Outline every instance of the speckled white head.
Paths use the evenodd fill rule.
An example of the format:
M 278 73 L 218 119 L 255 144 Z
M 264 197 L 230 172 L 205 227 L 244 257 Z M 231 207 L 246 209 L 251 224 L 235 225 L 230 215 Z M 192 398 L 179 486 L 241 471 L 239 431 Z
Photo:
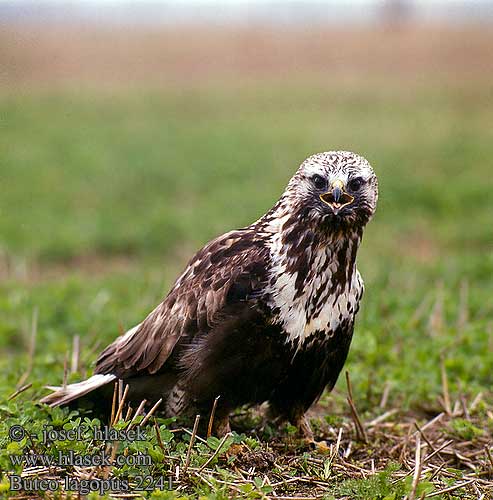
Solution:
M 364 226 L 371 218 L 375 212 L 378 198 L 378 182 L 374 170 L 365 158 L 352 152 L 342 151 L 330 151 L 312 155 L 304 161 L 289 183 L 285 193 L 290 202 L 302 205 L 309 209 L 310 218 L 319 217 L 325 221 L 340 222 Z

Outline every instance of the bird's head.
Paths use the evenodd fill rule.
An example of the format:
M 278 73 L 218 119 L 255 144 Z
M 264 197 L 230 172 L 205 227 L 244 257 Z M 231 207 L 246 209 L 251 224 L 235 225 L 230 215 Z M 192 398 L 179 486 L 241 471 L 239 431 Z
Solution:
M 338 151 L 331 151 L 312 155 L 304 161 L 289 183 L 283 197 L 295 212 L 304 218 L 306 224 L 312 223 L 328 229 L 362 228 L 371 218 L 375 212 L 378 196 L 378 185 L 377 178 L 369 162 L 364 158 L 352 152 Z

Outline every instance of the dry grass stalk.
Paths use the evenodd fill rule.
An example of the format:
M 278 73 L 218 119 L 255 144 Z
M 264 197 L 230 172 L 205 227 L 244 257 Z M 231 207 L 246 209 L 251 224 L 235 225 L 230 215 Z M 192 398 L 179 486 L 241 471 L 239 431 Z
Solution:
M 437 467 L 429 479 L 430 482 L 434 480 L 442 471 L 445 467 L 446 465 L 444 461 L 438 468 Z
M 341 427 L 338 432 L 338 434 L 336 444 L 334 451 L 334 457 L 337 457 L 339 454 L 339 450 L 340 448 L 343 431 L 343 430 Z
M 409 500 L 415 500 L 416 493 L 419 482 L 421 477 L 421 473 L 423 464 L 421 458 L 421 437 L 420 439 L 421 434 L 418 434 L 416 438 L 415 461 L 415 466 L 412 484 L 411 492 L 409 496 Z
M 218 402 L 221 396 L 217 396 L 214 400 L 208 424 L 207 434 L 207 438 L 211 437 L 215 414 Z
M 452 415 L 451 404 L 449 389 L 448 379 L 445 364 L 444 358 L 442 356 L 440 365 L 442 386 L 443 402 L 444 409 L 447 415 Z
M 179 429 L 170 432 L 183 432 L 189 435 L 189 436 L 193 436 L 193 432 L 191 430 L 182 427 L 183 428 Z M 195 439 L 205 444 L 207 444 L 207 440 L 203 438 L 198 435 L 195 435 Z
M 383 409 L 386 407 L 388 401 L 388 397 L 390 392 L 391 385 L 389 381 L 385 382 L 385 383 L 381 399 L 379 406 L 382 410 Z
M 436 451 L 435 449 L 424 433 L 416 421 L 414 424 L 414 425 L 421 436 L 427 444 L 433 450 L 431 451 Z
M 451 440 L 450 440 L 441 445 L 441 446 L 428 455 L 427 460 L 431 460 L 434 456 L 438 454 L 453 443 L 455 441 Z
M 203 471 L 218 455 L 220 452 L 222 447 L 228 438 L 232 435 L 231 433 L 227 433 L 221 440 L 217 447 L 215 451 L 201 467 L 200 466 L 199 472 Z
M 8 397 L 8 401 L 10 401 L 14 399 L 20 394 L 32 387 L 32 383 L 28 383 L 20 387 L 13 393 Z
M 129 385 L 127 384 L 124 391 L 122 396 L 119 400 L 119 405 L 113 420 L 110 425 L 112 425 L 116 424 L 120 419 L 122 413 L 126 398 L 128 394 L 129 389 Z
M 122 399 L 123 395 L 123 385 L 124 383 L 122 379 L 118 379 L 118 402 L 120 403 Z
M 154 429 L 155 427 L 157 441 L 159 446 L 163 452 L 163 455 L 166 456 L 166 450 L 162 441 L 161 433 L 156 419 L 154 419 Z
M 28 362 L 26 371 L 22 375 L 17 383 L 17 387 L 23 386 L 30 375 L 32 371 L 34 360 L 34 356 L 36 344 L 36 340 L 38 328 L 38 309 L 36 306 L 33 310 L 31 321 L 31 332 L 29 344 L 28 355 Z
M 73 338 L 72 348 L 71 367 L 70 373 L 74 373 L 78 372 L 80 360 L 80 336 L 76 334 Z
M 184 468 L 184 472 L 186 472 L 190 463 L 191 455 L 191 451 L 195 441 L 195 436 L 197 435 L 197 431 L 200 418 L 200 415 L 196 415 L 196 416 L 193 428 L 192 433 L 187 451 L 185 464 Z
M 143 399 L 137 408 L 132 419 L 130 426 L 132 426 L 134 423 L 137 417 L 142 413 L 147 401 L 146 399 Z
M 444 317 L 444 287 L 442 281 L 437 284 L 436 298 L 435 303 L 431 312 L 429 319 L 429 331 L 431 336 L 435 336 L 443 330 L 445 324 Z
M 491 471 L 493 474 L 493 457 L 489 446 L 486 446 L 485 448 L 487 457 L 488 457 L 489 462 L 491 466 Z
M 112 402 L 110 420 L 110 426 L 114 422 L 116 410 L 117 398 L 118 383 L 116 382 L 115 381 L 114 388 Z
M 458 332 L 464 329 L 469 319 L 468 303 L 469 289 L 468 281 L 464 279 L 461 283 L 460 290 L 460 295 L 458 312 L 457 323 L 457 328 Z
M 421 429 L 424 431 L 433 426 L 437 423 L 443 418 L 444 414 L 445 413 L 440 413 L 437 415 L 431 420 L 424 425 Z
M 383 422 L 392 416 L 398 413 L 399 410 L 395 409 L 393 409 L 386 412 L 367 423 L 365 427 L 367 428 L 372 427 L 379 424 Z
M 127 407 L 127 411 L 126 414 L 124 418 L 124 421 L 128 421 L 132 415 L 133 410 L 131 406 L 130 405 Z
M 110 448 L 111 450 L 111 454 L 109 459 L 110 465 L 105 467 L 103 467 L 102 471 L 103 479 L 108 479 L 112 469 L 112 465 L 116 457 L 117 450 L 118 446 L 114 443 L 112 443 Z
M 149 420 L 151 417 L 156 411 L 158 407 L 159 407 L 163 400 L 161 397 L 153 406 L 149 411 L 145 417 L 140 424 L 142 426 L 146 425 Z
M 471 420 L 471 416 L 468 408 L 466 399 L 464 395 L 463 386 L 461 381 L 457 379 L 457 385 L 459 389 L 458 392 L 458 398 L 463 416 L 464 416 L 464 418 L 470 421 Z
M 469 413 L 472 413 L 481 401 L 483 398 L 483 393 L 481 392 L 479 392 L 472 402 L 469 407 Z
M 352 388 L 348 371 L 345 372 L 347 385 L 348 395 L 347 400 L 350 407 L 351 413 L 355 426 L 357 437 L 358 440 L 367 443 L 367 438 L 365 430 L 357 411 L 354 401 L 352 392 Z
M 456 490 L 471 484 L 474 482 L 474 478 L 465 482 L 457 484 L 453 486 L 428 494 L 429 498 L 444 494 L 445 493 L 449 493 Z
M 411 426 L 408 430 L 408 431 L 407 435 L 402 445 L 402 448 L 399 457 L 399 463 L 403 463 L 407 452 L 407 448 L 411 437 L 412 431 L 412 430 Z

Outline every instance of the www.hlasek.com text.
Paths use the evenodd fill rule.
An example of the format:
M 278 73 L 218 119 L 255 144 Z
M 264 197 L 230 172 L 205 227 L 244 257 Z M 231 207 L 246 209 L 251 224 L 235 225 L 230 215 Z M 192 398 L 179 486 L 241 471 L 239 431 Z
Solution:
M 78 454 L 71 450 L 67 451 L 60 451 L 55 455 L 27 453 L 16 455 L 14 454 L 10 456 L 11 463 L 15 466 L 24 465 L 28 467 L 43 466 L 47 467 L 54 466 L 76 466 L 80 467 L 99 466 L 103 467 L 108 466 L 152 466 L 152 459 L 149 455 L 140 453 L 125 455 L 117 455 L 113 456 L 103 451 L 95 454 Z

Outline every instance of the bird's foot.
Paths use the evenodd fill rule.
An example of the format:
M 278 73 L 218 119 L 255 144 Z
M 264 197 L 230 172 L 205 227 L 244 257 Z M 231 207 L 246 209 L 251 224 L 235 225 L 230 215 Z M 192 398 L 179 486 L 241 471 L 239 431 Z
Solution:
M 228 449 L 226 452 L 226 456 L 230 457 L 234 456 L 234 457 L 243 455 L 244 454 L 249 451 L 248 447 L 243 444 L 239 443 L 240 444 L 232 444 Z
M 322 454 L 327 454 L 331 453 L 331 449 L 326 440 L 317 441 L 313 439 L 310 440 L 305 440 L 306 444 L 313 450 L 317 453 Z
M 309 422 L 306 416 L 302 414 L 297 420 L 295 425 L 296 425 L 299 434 L 302 439 L 308 442 L 309 441 L 314 441 L 314 436 Z
M 330 447 L 325 440 L 319 441 L 315 440 L 314 435 L 307 417 L 303 415 L 297 419 L 296 425 L 300 436 L 305 445 L 318 453 L 325 454 L 330 453 Z
M 212 429 L 212 434 L 220 438 L 224 437 L 227 434 L 231 432 L 230 422 L 229 419 L 229 414 L 224 416 L 216 416 L 213 422 Z

